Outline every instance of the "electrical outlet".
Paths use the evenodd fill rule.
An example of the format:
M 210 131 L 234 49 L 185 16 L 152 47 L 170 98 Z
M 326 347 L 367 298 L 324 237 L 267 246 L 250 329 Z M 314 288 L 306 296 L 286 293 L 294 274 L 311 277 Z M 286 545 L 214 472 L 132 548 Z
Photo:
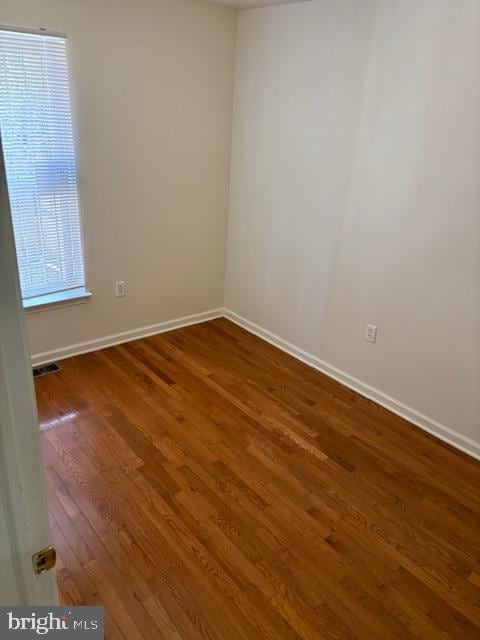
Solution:
M 117 281 L 115 284 L 115 295 L 118 297 L 122 297 L 126 295 L 126 288 L 125 281 Z
M 374 343 L 376 342 L 377 334 L 377 326 L 369 324 L 368 323 L 366 329 L 365 340 L 368 342 Z

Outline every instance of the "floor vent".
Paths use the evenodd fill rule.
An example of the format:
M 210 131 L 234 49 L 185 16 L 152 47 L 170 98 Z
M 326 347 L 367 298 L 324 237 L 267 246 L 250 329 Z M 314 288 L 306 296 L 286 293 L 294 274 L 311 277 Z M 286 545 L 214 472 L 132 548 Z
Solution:
M 51 363 L 43 366 L 33 368 L 33 377 L 35 378 L 43 376 L 63 370 L 59 365 L 55 363 Z

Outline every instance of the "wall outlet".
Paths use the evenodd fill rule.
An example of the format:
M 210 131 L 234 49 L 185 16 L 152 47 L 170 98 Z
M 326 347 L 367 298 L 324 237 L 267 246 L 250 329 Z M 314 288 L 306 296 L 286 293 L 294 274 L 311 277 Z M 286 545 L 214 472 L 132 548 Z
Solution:
M 367 342 L 375 343 L 376 342 L 377 334 L 377 326 L 369 324 L 367 324 L 365 338 Z
M 117 281 L 115 284 L 115 295 L 118 297 L 122 297 L 126 295 L 126 288 L 125 281 Z

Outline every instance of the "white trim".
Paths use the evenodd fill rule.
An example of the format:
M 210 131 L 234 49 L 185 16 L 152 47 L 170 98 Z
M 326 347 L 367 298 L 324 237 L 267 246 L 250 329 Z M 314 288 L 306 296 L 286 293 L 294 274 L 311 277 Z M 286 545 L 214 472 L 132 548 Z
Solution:
M 480 444 L 412 408 L 329 364 L 243 317 L 228 309 L 224 309 L 224 316 L 228 319 L 244 329 L 252 333 L 306 364 L 316 369 L 363 396 L 373 401 L 403 418 L 425 431 L 476 459 L 480 459 Z
M 72 289 L 33 297 L 23 300 L 23 308 L 27 314 L 40 312 L 74 304 L 85 303 L 93 294 L 84 287 L 77 287 Z
M 97 339 L 74 344 L 62 348 L 31 355 L 32 366 L 38 366 L 59 360 L 74 356 L 99 350 L 104 348 L 121 344 L 138 339 L 154 335 L 221 317 L 223 317 L 223 309 L 220 308 L 171 320 L 148 326 L 102 337 Z
M 32 555 L 49 544 L 52 540 L 48 520 L 48 513 L 40 446 L 40 438 L 33 380 L 29 366 L 29 359 L 20 294 L 17 263 L 1 143 L 0 143 L 0 383 L 0 515 L 4 520 L 1 525 L 0 555 L 2 564 L 1 593 L 2 600 L 11 604 L 48 605 L 58 605 L 58 596 L 54 570 L 37 577 L 33 572 Z
M 66 347 L 32 355 L 32 366 L 38 366 L 70 357 L 99 350 L 101 349 L 222 317 L 226 318 L 299 360 L 323 373 L 331 378 L 398 415 L 416 426 L 465 453 L 480 460 L 480 444 L 412 408 L 331 365 L 228 309 L 217 308 L 209 311 L 107 336 L 93 340 L 70 345 Z

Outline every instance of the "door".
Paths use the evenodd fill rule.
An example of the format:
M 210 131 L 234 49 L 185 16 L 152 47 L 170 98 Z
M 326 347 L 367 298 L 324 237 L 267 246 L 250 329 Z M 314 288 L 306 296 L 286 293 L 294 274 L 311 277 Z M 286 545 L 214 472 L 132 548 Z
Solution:
M 21 299 L 3 156 L 0 143 L 0 564 L 0 605 L 31 604 L 55 605 L 58 601 L 54 569 L 36 576 L 31 556 L 51 544 L 40 445 L 37 412 L 30 359 L 26 341 Z

